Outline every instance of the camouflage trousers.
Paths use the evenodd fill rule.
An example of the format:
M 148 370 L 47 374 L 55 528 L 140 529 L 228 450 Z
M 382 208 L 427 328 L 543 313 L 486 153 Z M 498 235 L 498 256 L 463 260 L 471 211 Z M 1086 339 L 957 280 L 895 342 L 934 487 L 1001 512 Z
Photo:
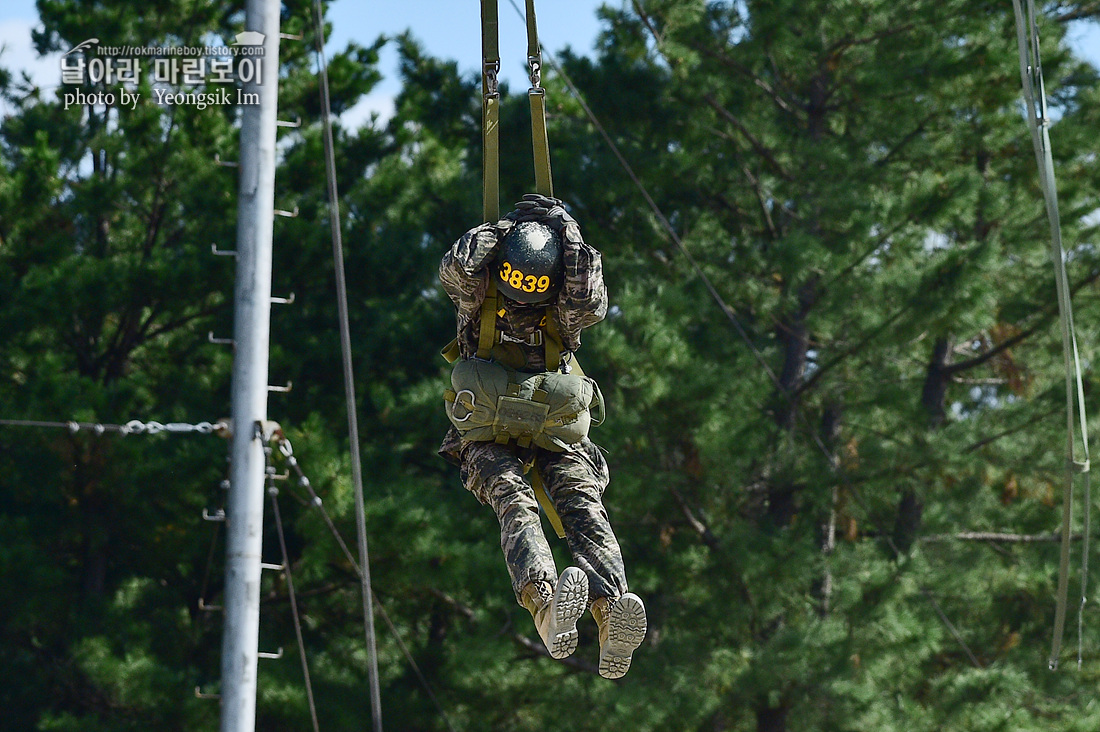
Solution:
M 491 442 L 469 443 L 461 452 L 462 478 L 467 488 L 481 501 L 494 509 L 501 525 L 501 544 L 518 603 L 521 590 L 528 582 L 541 580 L 556 583 L 558 572 L 540 520 L 538 503 L 531 485 L 524 474 L 524 466 L 533 458 L 548 495 L 560 517 L 574 562 L 588 576 L 590 601 L 602 597 L 616 598 L 628 591 L 622 554 L 601 499 L 609 480 L 607 464 L 599 450 L 591 441 L 586 439 L 564 452 L 556 453 L 534 448 L 525 450 Z

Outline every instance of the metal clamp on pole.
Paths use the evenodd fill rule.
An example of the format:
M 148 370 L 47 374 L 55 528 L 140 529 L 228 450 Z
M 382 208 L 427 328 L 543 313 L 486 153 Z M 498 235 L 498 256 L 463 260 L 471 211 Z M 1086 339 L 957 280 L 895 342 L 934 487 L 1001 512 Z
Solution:
M 200 686 L 196 686 L 194 691 L 195 697 L 199 699 L 210 700 L 219 700 L 221 697 L 221 695 L 216 693 L 206 693 L 202 692 Z
M 212 344 L 221 345 L 231 345 L 231 346 L 235 344 L 234 340 L 229 338 L 216 338 L 211 330 L 208 334 L 208 342 Z

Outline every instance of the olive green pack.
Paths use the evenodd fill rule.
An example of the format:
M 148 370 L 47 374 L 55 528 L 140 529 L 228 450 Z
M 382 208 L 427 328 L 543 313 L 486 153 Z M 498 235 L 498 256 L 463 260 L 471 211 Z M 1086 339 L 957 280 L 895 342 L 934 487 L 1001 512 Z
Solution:
M 549 318 L 543 335 L 548 371 L 540 373 L 521 372 L 493 360 L 499 347 L 495 322 L 500 302 L 491 279 L 490 286 L 483 305 L 477 358 L 458 360 L 457 343 L 453 341 L 443 352 L 444 357 L 455 364 L 451 376 L 451 388 L 444 392 L 447 416 L 465 441 L 514 442 L 522 447 L 533 445 L 552 451 L 559 451 L 586 438 L 591 425 L 603 423 L 604 403 L 597 382 L 584 374 L 573 358 L 569 373 L 559 373 L 561 342 Z M 599 417 L 593 420 L 592 411 L 597 409 Z
M 497 363 L 474 358 L 456 362 L 451 375 L 451 388 L 445 392 L 448 416 L 464 440 L 506 442 L 513 441 L 521 447 L 533 445 L 552 451 L 561 451 L 585 438 L 591 425 L 603 422 L 603 401 L 596 382 L 587 376 L 551 372 L 537 373 L 516 372 Z M 593 422 L 592 409 L 599 410 L 599 417 Z

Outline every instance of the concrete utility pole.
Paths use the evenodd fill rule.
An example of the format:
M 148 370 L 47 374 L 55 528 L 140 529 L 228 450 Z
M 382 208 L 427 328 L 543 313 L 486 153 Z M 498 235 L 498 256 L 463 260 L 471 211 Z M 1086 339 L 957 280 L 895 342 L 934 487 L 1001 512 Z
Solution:
M 235 352 L 232 380 L 232 449 L 231 484 L 226 515 L 227 537 L 224 628 L 221 671 L 221 732 L 254 732 L 255 725 L 265 468 L 264 444 L 258 427 L 267 417 L 270 310 L 279 62 L 280 0 L 247 0 L 245 31 L 253 34 L 239 39 L 245 43 L 262 42 L 263 56 L 239 56 L 243 80 L 249 59 L 252 64 L 251 81 L 246 82 L 244 92 L 258 94 L 260 104 L 243 106 L 240 153 L 234 336 Z

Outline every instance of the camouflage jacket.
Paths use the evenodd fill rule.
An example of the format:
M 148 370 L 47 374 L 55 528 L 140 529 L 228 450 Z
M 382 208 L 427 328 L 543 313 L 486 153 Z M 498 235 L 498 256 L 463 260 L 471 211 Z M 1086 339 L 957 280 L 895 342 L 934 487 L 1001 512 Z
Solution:
M 563 285 L 556 299 L 547 304 L 525 305 L 502 297 L 504 314 L 497 318 L 496 327 L 506 341 L 526 340 L 539 329 L 544 315 L 553 319 L 561 338 L 563 351 L 573 353 L 580 347 L 582 329 L 602 321 L 607 311 L 607 293 L 603 278 L 600 253 L 583 241 L 579 227 L 574 223 L 568 223 L 563 230 Z M 441 283 L 456 307 L 458 339 L 460 358 L 470 358 L 477 353 L 482 303 L 486 295 L 490 277 L 487 265 L 493 257 L 487 256 L 514 225 L 511 220 L 503 219 L 495 223 L 486 223 L 472 229 L 462 236 L 443 257 L 440 268 Z M 544 346 L 515 344 L 523 351 L 523 371 L 546 371 Z
M 574 353 L 581 344 L 581 330 L 602 321 L 607 311 L 607 291 L 603 280 L 601 256 L 597 250 L 584 243 L 578 225 L 570 222 L 563 231 L 563 285 L 555 300 L 548 304 L 526 305 L 502 297 L 504 314 L 497 317 L 496 328 L 507 337 L 522 340 L 539 330 L 543 317 L 552 318 L 561 337 L 563 351 Z M 515 223 L 502 218 L 499 222 L 479 225 L 462 236 L 443 257 L 440 267 L 440 281 L 456 308 L 457 336 L 460 358 L 467 359 L 477 354 L 482 305 L 488 289 L 489 275 L 488 266 L 494 259 L 492 252 Z M 510 344 L 522 354 L 523 370 L 537 372 L 546 371 L 544 346 Z M 440 455 L 456 464 L 461 464 L 462 441 L 457 430 L 451 426 L 439 451 Z

